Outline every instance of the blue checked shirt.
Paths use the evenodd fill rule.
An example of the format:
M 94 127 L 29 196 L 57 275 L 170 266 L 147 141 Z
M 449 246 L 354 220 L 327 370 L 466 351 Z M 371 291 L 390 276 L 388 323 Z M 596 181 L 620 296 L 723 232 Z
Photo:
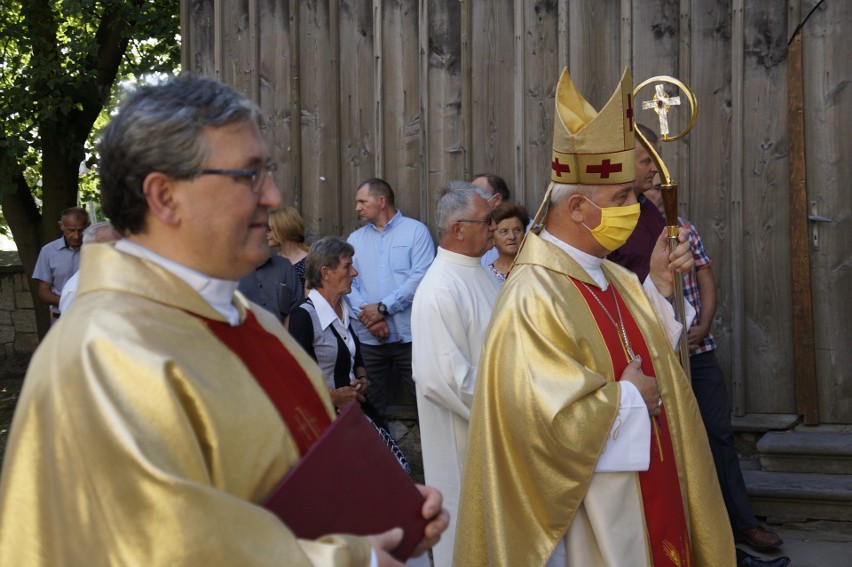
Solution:
M 411 307 L 416 289 L 435 257 L 435 247 L 427 227 L 419 221 L 404 216 L 400 210 L 381 231 L 372 222 L 353 232 L 347 240 L 355 249 L 353 264 L 359 274 L 353 282 L 351 293 L 347 296 L 355 317 L 351 321 L 362 344 L 373 345 L 411 342 Z M 357 319 L 362 305 L 383 302 L 389 311 L 385 319 L 389 329 L 389 338 L 382 340 L 375 338 Z

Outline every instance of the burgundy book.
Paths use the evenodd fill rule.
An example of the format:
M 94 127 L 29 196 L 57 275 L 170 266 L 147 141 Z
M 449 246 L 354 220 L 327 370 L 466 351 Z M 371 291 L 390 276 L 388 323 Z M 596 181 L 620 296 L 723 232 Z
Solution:
M 423 497 L 357 404 L 351 402 L 272 493 L 263 505 L 275 514 L 300 538 L 313 539 L 329 534 L 373 535 L 398 527 L 404 528 L 403 540 L 391 554 L 401 561 L 406 561 L 422 539 L 427 522 L 422 515 Z

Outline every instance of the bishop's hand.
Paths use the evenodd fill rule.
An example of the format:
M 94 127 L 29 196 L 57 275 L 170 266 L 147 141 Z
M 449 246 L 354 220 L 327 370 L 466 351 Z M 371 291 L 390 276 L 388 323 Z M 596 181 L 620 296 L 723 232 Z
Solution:
M 673 293 L 673 285 L 672 272 L 686 273 L 694 267 L 694 260 L 688 239 L 688 231 L 681 226 L 678 230 L 678 244 L 674 250 L 670 252 L 667 234 L 669 228 L 665 228 L 659 236 L 651 256 L 649 268 L 649 275 L 658 291 L 665 297 L 671 297 Z
M 643 373 L 641 369 L 641 358 L 637 356 L 627 366 L 622 374 L 620 381 L 627 381 L 634 385 L 642 396 L 643 400 L 648 408 L 649 415 L 656 416 L 661 413 L 661 394 L 656 379 Z

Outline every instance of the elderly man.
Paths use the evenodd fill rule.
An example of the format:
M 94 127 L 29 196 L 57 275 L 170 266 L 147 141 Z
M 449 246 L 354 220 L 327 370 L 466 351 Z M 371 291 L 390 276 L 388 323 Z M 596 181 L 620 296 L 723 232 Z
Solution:
M 83 245 L 97 242 L 102 243 L 113 242 L 120 239 L 121 235 L 116 232 L 109 221 L 101 221 L 86 228 L 83 233 L 82 240 Z M 70 306 L 76 296 L 79 280 L 79 270 L 72 275 L 64 285 L 61 293 L 58 308 L 60 314 L 64 313 Z
M 481 348 L 498 289 L 494 281 L 480 265 L 479 258 L 492 244 L 496 224 L 492 216 L 488 193 L 475 185 L 460 181 L 452 181 L 444 188 L 437 202 L 436 219 L 440 243 L 435 259 L 422 281 L 415 296 L 412 311 L 412 363 L 417 392 L 417 400 L 425 475 L 427 482 L 441 491 L 451 516 L 450 528 L 433 551 L 434 564 L 439 567 L 452 565 L 454 520 L 458 509 L 458 499 L 467 444 L 468 425 Z
M 411 364 L 411 305 L 418 286 L 434 258 L 435 253 L 433 241 L 427 227 L 419 221 L 405 216 L 395 205 L 394 192 L 387 182 L 377 177 L 363 182 L 356 193 L 356 211 L 366 224 L 349 235 L 347 241 L 355 248 L 354 267 L 360 274 L 354 281 L 348 299 L 357 319 L 352 322 L 362 346 L 362 354 L 371 384 L 369 394 L 370 401 L 382 416 L 386 416 L 394 387 L 401 382 L 414 395 Z
M 672 293 L 672 271 L 689 269 L 693 262 L 683 233 L 675 252 L 669 253 L 664 233 L 659 234 L 648 278 L 641 284 L 633 274 L 603 258 L 627 239 L 636 223 L 638 208 L 633 190 L 634 168 L 631 78 L 627 70 L 610 101 L 598 114 L 575 88 L 566 69 L 557 87 L 549 210 L 541 234 L 529 233 L 496 303 L 480 361 L 473 407 L 455 546 L 455 563 L 464 566 L 667 565 L 734 565 L 734 547 L 700 416 L 671 344 L 681 331 L 665 298 Z
M 280 206 L 281 196 L 269 173 L 275 170 L 260 132 L 258 107 L 229 87 L 209 79 L 180 78 L 155 86 L 143 86 L 126 98 L 100 141 L 103 210 L 125 238 L 112 245 L 94 244 L 86 246 L 76 304 L 49 334 L 32 360 L 12 427 L 0 488 L 0 565 L 364 565 L 400 565 L 386 552 L 397 545 L 400 529 L 368 538 L 330 534 L 317 540 L 300 540 L 261 504 L 329 424 L 334 413 L 320 371 L 270 312 L 253 308 L 237 290 L 238 281 L 270 253 L 265 239 L 268 209 Z M 427 489 L 423 513 L 430 519 L 424 544 L 431 544 L 448 522 L 435 489 Z
M 59 304 L 61 293 L 66 283 L 79 269 L 80 254 L 83 232 L 89 225 L 89 215 L 85 210 L 77 207 L 73 207 L 63 210 L 58 224 L 62 233 L 61 237 L 45 245 L 40 251 L 33 274 L 33 279 L 37 281 L 38 298 L 50 308 L 52 325 L 60 315 Z

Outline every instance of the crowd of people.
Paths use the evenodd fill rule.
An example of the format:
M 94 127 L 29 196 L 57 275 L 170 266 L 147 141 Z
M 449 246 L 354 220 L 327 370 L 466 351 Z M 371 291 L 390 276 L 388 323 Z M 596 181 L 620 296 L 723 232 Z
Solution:
M 716 305 L 709 259 L 694 227 L 683 218 L 675 250 L 666 242 L 666 223 L 652 198 L 655 169 L 645 149 L 635 146 L 635 125 L 628 102 L 633 83 L 627 70 L 609 102 L 598 112 L 582 98 L 565 70 L 557 87 L 551 177 L 541 217 L 533 220 L 500 176 L 489 172 L 443 186 L 435 204 L 436 247 L 428 227 L 398 210 L 390 182 L 373 177 L 357 188 L 354 208 L 364 224 L 345 239 L 327 235 L 308 245 L 300 212 L 282 205 L 254 103 L 212 79 L 184 78 L 138 89 L 126 98 L 100 140 L 104 235 L 85 237 L 89 216 L 79 208 L 62 212 L 60 238 L 44 247 L 33 276 L 55 324 L 33 358 L 14 420 L 0 484 L 0 565 L 111 564 L 394 565 L 399 529 L 363 537 L 333 533 L 316 540 L 299 539 L 261 504 L 346 406 L 357 403 L 402 468 L 410 474 L 409 463 L 390 432 L 387 413 L 397 384 L 416 399 L 425 475 L 422 541 L 414 555 L 430 550 L 434 566 L 731 565 L 783 567 L 789 558 L 762 559 L 734 547 L 737 539 L 759 551 L 777 550 L 782 540 L 757 523 L 745 493 L 730 426 L 730 408 L 710 329 Z M 686 381 L 673 347 L 684 330 L 670 304 L 675 277 L 684 277 L 689 301 L 692 385 Z

